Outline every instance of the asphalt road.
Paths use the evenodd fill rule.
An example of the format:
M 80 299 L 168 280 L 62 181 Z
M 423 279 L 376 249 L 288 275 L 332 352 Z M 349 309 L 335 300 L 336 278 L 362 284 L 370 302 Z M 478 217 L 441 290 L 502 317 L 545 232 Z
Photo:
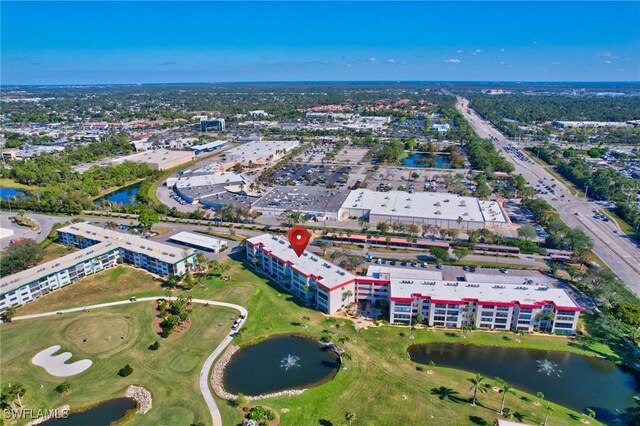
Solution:
M 209 409 L 212 419 L 213 426 L 222 426 L 222 421 L 219 410 L 212 393 L 209 384 L 209 376 L 214 361 L 226 348 L 231 342 L 235 334 L 235 331 L 230 331 L 221 342 L 213 351 L 205 361 L 200 373 L 199 384 L 200 390 Z M 170 300 L 175 300 L 175 297 L 167 297 L 159 295 L 154 297 L 149 297 L 139 298 L 134 302 L 126 300 L 87 306 L 36 314 L 14 317 L 12 321 L 32 319 L 39 318 L 61 314 L 77 312 L 119 305 L 150 301 L 154 301 L 161 297 Z M 192 302 L 194 303 L 227 307 L 238 311 L 246 317 L 241 320 L 239 330 L 248 318 L 248 313 L 247 309 L 239 305 L 202 299 L 193 299 Z
M 540 179 L 557 185 L 555 189 L 556 194 L 542 194 L 542 198 L 556 208 L 561 218 L 568 226 L 584 230 L 592 239 L 594 243 L 593 251 L 636 295 L 640 295 L 640 248 L 631 238 L 621 233 L 615 221 L 604 222 L 594 218 L 592 210 L 601 208 L 597 204 L 573 195 L 563 183 L 558 181 L 541 165 L 535 162 L 523 161 L 505 150 L 505 147 L 513 143 L 488 122 L 484 120 L 473 110 L 469 108 L 467 99 L 458 97 L 457 108 L 466 118 L 479 136 L 486 138 L 493 137 L 497 139 L 496 146 L 509 161 L 514 164 L 516 172 L 522 174 L 530 185 L 535 187 Z
M 43 241 L 47 236 L 51 230 L 54 224 L 69 221 L 70 217 L 58 216 L 52 216 L 41 214 L 28 213 L 24 215 L 38 224 L 40 228 L 38 231 L 34 231 L 29 228 L 12 223 L 9 219 L 9 217 L 17 215 L 4 211 L 0 213 L 0 226 L 14 231 L 14 235 L 0 240 L 0 247 L 4 249 L 10 244 L 11 239 L 22 238 L 29 238 L 33 239 L 37 242 Z

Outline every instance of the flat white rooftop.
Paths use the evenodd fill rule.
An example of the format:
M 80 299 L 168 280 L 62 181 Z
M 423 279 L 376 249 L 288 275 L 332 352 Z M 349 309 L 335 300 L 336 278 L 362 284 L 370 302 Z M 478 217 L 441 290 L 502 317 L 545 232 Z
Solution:
M 370 210 L 370 215 L 416 218 L 422 218 L 452 220 L 456 220 L 460 217 L 463 221 L 478 222 L 507 222 L 497 202 L 493 201 L 482 201 L 474 197 L 462 197 L 454 194 L 427 192 L 409 194 L 403 191 L 378 192 L 365 189 L 359 189 L 351 192 L 343 204 L 342 209 Z
M 194 151 L 199 151 L 211 149 L 215 149 L 216 148 L 224 145 L 228 143 L 228 141 L 224 140 L 218 140 L 220 141 L 215 141 L 204 144 L 191 146 L 190 149 Z
M 370 265 L 367 270 L 367 275 L 374 278 L 387 279 L 391 277 L 401 279 L 430 280 L 442 280 L 443 278 L 442 272 L 438 270 L 437 271 L 421 269 L 416 269 L 400 268 L 377 265 Z
M 198 247 L 206 250 L 219 251 L 223 246 L 227 246 L 226 242 L 220 239 L 210 237 L 204 235 L 187 232 L 180 232 L 170 237 L 169 236 L 169 241 L 174 241 L 176 242 Z
M 552 278 L 541 275 L 531 275 L 533 274 L 525 275 L 517 275 L 518 272 L 523 273 L 527 271 L 509 271 L 509 274 L 491 274 L 473 273 L 465 272 L 465 278 L 468 282 L 479 283 L 505 284 L 516 285 L 524 284 L 525 280 L 530 279 L 534 284 L 553 285 L 556 281 Z
M 181 151 L 162 149 L 145 151 L 114 159 L 112 162 L 118 164 L 126 161 L 137 162 L 152 164 L 162 164 L 180 160 L 186 162 L 191 160 L 194 154 L 189 151 Z
M 454 281 L 422 280 L 412 280 L 392 278 L 391 282 L 390 297 L 395 298 L 410 298 L 414 294 L 419 294 L 423 296 L 429 296 L 433 299 L 440 300 L 449 300 L 476 299 L 481 302 L 509 303 L 514 302 L 526 305 L 532 305 L 544 301 L 552 301 L 557 307 L 578 308 L 577 304 L 563 289 L 551 288 L 544 286 L 504 285 L 488 283 L 474 283 Z
M 281 237 L 268 234 L 264 234 L 247 240 L 252 246 L 262 245 L 263 249 L 282 261 L 290 263 L 293 268 L 308 275 L 314 275 L 320 277 L 319 282 L 326 287 L 330 288 L 351 280 L 355 279 L 355 276 L 339 267 L 330 263 L 324 259 L 310 252 L 305 251 L 302 256 L 298 257 L 290 246 L 288 241 Z
M 0 239 L 6 238 L 14 235 L 14 231 L 12 229 L 6 228 L 1 228 L 0 226 Z
M 75 265 L 104 254 L 119 248 L 118 245 L 112 242 L 102 242 L 92 246 L 69 254 L 6 277 L 2 278 L 0 286 L 0 294 L 4 294 L 44 277 L 57 273 Z
M 266 160 L 280 152 L 286 152 L 290 151 L 299 145 L 299 141 L 264 141 L 263 140 L 250 142 L 245 144 L 231 149 L 225 152 L 224 154 L 227 159 L 238 162 L 247 162 L 252 161 L 254 162 Z
M 73 224 L 59 229 L 57 231 L 82 236 L 91 240 L 104 241 L 111 241 L 117 244 L 124 249 L 149 256 L 167 263 L 173 264 L 185 258 L 185 249 L 180 248 L 150 240 L 137 236 L 106 229 L 82 222 Z M 194 251 L 188 248 L 187 253 L 190 254 Z
M 199 175 L 187 175 L 179 178 L 174 185 L 179 188 L 185 188 L 220 185 L 222 184 L 227 185 L 235 185 L 244 183 L 244 176 L 231 172 L 221 172 L 219 173 L 214 173 Z

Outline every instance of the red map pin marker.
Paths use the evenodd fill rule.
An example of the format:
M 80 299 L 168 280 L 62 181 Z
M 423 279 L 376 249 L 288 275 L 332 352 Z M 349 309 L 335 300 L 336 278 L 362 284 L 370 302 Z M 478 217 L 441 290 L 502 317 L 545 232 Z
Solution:
M 299 258 L 301 256 L 308 244 L 310 239 L 310 235 L 308 231 L 304 227 L 300 226 L 296 226 L 291 228 L 288 234 L 288 239 L 291 246 Z

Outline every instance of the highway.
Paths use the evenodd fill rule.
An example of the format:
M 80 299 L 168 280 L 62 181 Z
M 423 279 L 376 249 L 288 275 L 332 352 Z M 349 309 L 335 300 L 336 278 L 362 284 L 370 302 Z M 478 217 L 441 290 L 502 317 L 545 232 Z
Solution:
M 556 209 L 561 218 L 569 227 L 583 229 L 592 239 L 594 243 L 593 251 L 636 295 L 640 295 L 640 249 L 634 241 L 622 232 L 613 220 L 607 222 L 594 218 L 593 210 L 602 208 L 594 203 L 580 197 L 572 195 L 568 188 L 561 182 L 556 180 L 543 166 L 535 162 L 531 162 L 526 154 L 523 159 L 504 149 L 513 143 L 487 121 L 483 119 L 473 110 L 469 108 L 469 102 L 466 98 L 458 97 L 457 108 L 464 116 L 479 136 L 487 139 L 494 138 L 495 145 L 501 152 L 515 167 L 515 171 L 523 176 L 532 187 L 536 187 L 540 179 L 547 185 L 556 184 L 555 194 L 547 193 L 540 196 Z
M 199 382 L 200 390 L 209 409 L 212 420 L 213 426 L 222 426 L 222 419 L 209 385 L 209 377 L 213 363 L 222 353 L 231 342 L 236 332 L 231 331 L 213 351 L 205 361 L 200 373 Z M 134 303 L 154 301 L 159 298 L 163 298 L 169 300 L 176 300 L 176 297 L 168 297 L 160 296 L 138 298 L 133 301 L 129 299 L 113 302 L 92 305 L 61 310 L 15 317 L 11 321 L 34 319 L 63 314 L 68 313 L 73 313 L 114 306 Z M 237 310 L 245 317 L 240 320 L 240 325 L 238 328 L 242 327 L 248 317 L 248 313 L 247 309 L 239 305 L 229 303 L 203 299 L 192 299 L 192 303 L 220 306 Z

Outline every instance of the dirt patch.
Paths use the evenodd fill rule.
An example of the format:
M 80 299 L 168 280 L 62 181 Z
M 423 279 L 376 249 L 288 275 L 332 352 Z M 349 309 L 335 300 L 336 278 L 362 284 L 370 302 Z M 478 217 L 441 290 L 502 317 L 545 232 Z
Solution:
M 163 330 L 160 325 L 164 319 L 160 316 L 160 312 L 158 308 L 158 304 L 157 302 L 152 305 L 152 311 L 155 315 L 152 324 L 153 331 L 160 336 Z M 187 331 L 188 331 L 191 325 L 191 318 L 189 318 L 179 326 L 174 329 L 173 332 L 165 339 L 173 339 L 178 337 Z M 188 306 L 191 307 L 191 305 Z

